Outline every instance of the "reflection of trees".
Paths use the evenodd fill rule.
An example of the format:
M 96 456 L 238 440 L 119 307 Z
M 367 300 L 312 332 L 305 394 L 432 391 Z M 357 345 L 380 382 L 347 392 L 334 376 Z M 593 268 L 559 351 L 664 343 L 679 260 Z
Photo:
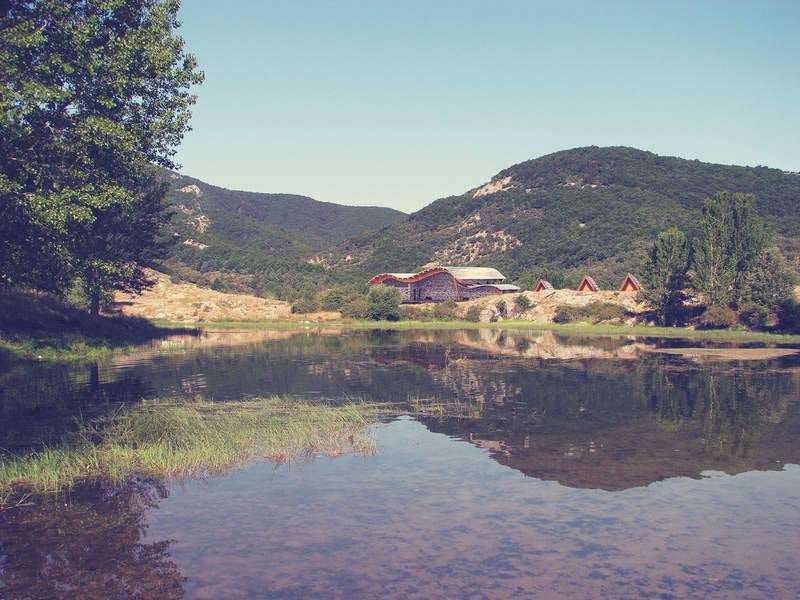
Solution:
M 749 457 L 762 445 L 769 442 L 770 431 L 783 422 L 790 409 L 790 400 L 800 398 L 800 387 L 797 375 L 757 370 L 745 370 L 721 371 L 712 367 L 679 370 L 659 368 L 650 368 L 646 380 L 645 391 L 651 399 L 651 406 L 661 424 L 673 429 L 698 425 L 705 453 L 712 458 L 735 460 Z
M 120 404 L 137 401 L 151 393 L 150 387 L 134 372 L 124 372 L 113 378 L 103 378 L 101 365 L 95 362 L 79 365 L 20 365 L 0 375 L 0 448 L 11 450 L 57 443 L 66 431 L 74 430 L 78 417 L 91 417 L 117 408 Z
M 74 489 L 67 497 L 49 496 L 34 498 L 31 504 L 0 511 L 0 596 L 27 598 L 115 598 L 168 599 L 183 597 L 182 578 L 168 552 L 171 541 L 162 541 L 143 544 L 141 540 L 146 528 L 146 511 L 156 506 L 159 499 L 166 497 L 167 491 L 161 482 L 137 480 L 118 486 L 100 482 L 84 485 Z
M 698 476 L 704 470 L 715 469 L 733 473 L 754 469 L 776 469 L 786 462 L 800 462 L 800 449 L 794 441 L 800 425 L 800 378 L 797 374 L 696 365 L 656 355 L 645 355 L 637 361 L 504 361 L 502 366 L 486 361 L 457 358 L 428 373 L 440 389 L 438 398 L 458 400 L 458 416 L 423 414 L 419 418 L 435 431 L 457 436 L 489 450 L 493 458 L 524 473 L 580 487 L 597 487 L 612 490 L 645 484 L 671 476 Z M 478 410 L 466 410 L 463 402 L 472 403 Z

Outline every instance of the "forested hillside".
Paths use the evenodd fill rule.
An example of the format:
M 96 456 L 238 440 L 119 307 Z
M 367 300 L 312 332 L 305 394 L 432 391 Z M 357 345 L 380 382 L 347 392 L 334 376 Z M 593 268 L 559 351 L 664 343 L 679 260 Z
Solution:
M 403 218 L 404 214 L 391 208 L 346 206 L 319 201 L 305 196 L 285 194 L 270 194 L 235 191 L 207 184 L 197 179 L 171 174 L 169 200 L 173 213 L 170 227 L 177 239 L 162 267 L 172 274 L 191 281 L 233 291 L 254 291 L 260 293 L 281 293 L 288 289 L 300 289 L 311 281 L 328 277 L 322 267 L 308 262 L 314 255 L 351 237 L 378 229 Z
M 320 256 L 328 268 L 366 274 L 390 270 L 414 270 L 432 262 L 494 266 L 504 271 L 508 277 L 526 284 L 543 275 L 571 286 L 584 273 L 592 274 L 602 287 L 615 286 L 627 271 L 637 272 L 642 266 L 647 250 L 658 232 L 675 225 L 693 236 L 699 222 L 703 199 L 723 190 L 747 192 L 757 195 L 758 210 L 777 233 L 775 241 L 791 259 L 800 254 L 800 175 L 764 167 L 724 166 L 658 155 L 626 147 L 588 147 L 559 152 L 512 166 L 497 174 L 488 184 L 459 196 L 443 198 L 404 219 L 381 230 L 356 237 Z

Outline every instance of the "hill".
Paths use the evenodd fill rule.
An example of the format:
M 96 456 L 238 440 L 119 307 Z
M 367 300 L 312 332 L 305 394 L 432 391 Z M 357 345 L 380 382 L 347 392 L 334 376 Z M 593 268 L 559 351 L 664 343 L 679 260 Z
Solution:
M 691 236 L 696 232 L 703 199 L 721 190 L 755 193 L 761 213 L 777 232 L 777 242 L 789 257 L 800 253 L 800 175 L 769 168 L 718 165 L 671 157 L 625 147 L 587 147 L 558 152 L 509 167 L 493 177 L 487 184 L 458 196 L 444 198 L 380 230 L 355 237 L 317 258 L 329 268 L 367 275 L 389 270 L 409 271 L 434 263 L 499 267 L 509 278 L 529 285 L 542 274 L 567 285 L 575 285 L 583 273 L 592 274 L 602 287 L 616 286 L 627 271 L 639 272 L 649 247 L 658 232 L 674 225 L 683 229 Z
M 280 292 L 283 288 L 299 288 L 312 279 L 326 277 L 325 271 L 319 266 L 308 262 L 314 255 L 351 237 L 381 228 L 406 216 L 392 208 L 347 206 L 319 201 L 306 196 L 235 191 L 208 184 L 198 179 L 169 173 L 170 189 L 168 200 L 174 212 L 171 228 L 178 243 L 170 248 L 168 258 L 158 266 L 171 274 L 204 285 L 232 291 Z

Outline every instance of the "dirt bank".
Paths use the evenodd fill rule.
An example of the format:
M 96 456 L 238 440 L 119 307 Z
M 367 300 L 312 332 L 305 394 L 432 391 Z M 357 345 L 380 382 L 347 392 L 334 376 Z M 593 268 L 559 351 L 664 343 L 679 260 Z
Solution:
M 200 287 L 189 283 L 173 283 L 168 275 L 147 269 L 148 276 L 157 281 L 154 286 L 140 295 L 118 293 L 115 297 L 115 307 L 124 314 L 160 320 L 193 322 L 214 321 L 308 320 L 312 321 L 339 319 L 339 313 L 320 313 L 297 315 L 291 314 L 291 303 L 243 294 L 231 294 Z

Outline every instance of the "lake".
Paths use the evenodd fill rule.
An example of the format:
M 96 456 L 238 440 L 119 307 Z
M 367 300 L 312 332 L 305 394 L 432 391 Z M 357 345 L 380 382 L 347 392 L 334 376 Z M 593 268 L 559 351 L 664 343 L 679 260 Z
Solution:
M 5 598 L 640 598 L 796 598 L 800 596 L 800 355 L 792 349 L 620 336 L 580 337 L 495 329 L 371 331 L 308 328 L 280 330 L 219 330 L 196 337 L 174 337 L 102 363 L 67 365 L 7 365 L 0 370 L 0 446 L 7 453 L 25 453 L 56 442 L 82 418 L 111 413 L 123 405 L 154 397 L 225 401 L 276 394 L 333 403 L 363 399 L 395 406 L 370 433 L 377 444 L 374 455 L 319 456 L 293 462 L 254 461 L 211 477 L 181 480 L 137 478 L 118 485 L 95 480 L 63 493 L 30 498 L 21 506 L 0 511 L 0 597 Z

